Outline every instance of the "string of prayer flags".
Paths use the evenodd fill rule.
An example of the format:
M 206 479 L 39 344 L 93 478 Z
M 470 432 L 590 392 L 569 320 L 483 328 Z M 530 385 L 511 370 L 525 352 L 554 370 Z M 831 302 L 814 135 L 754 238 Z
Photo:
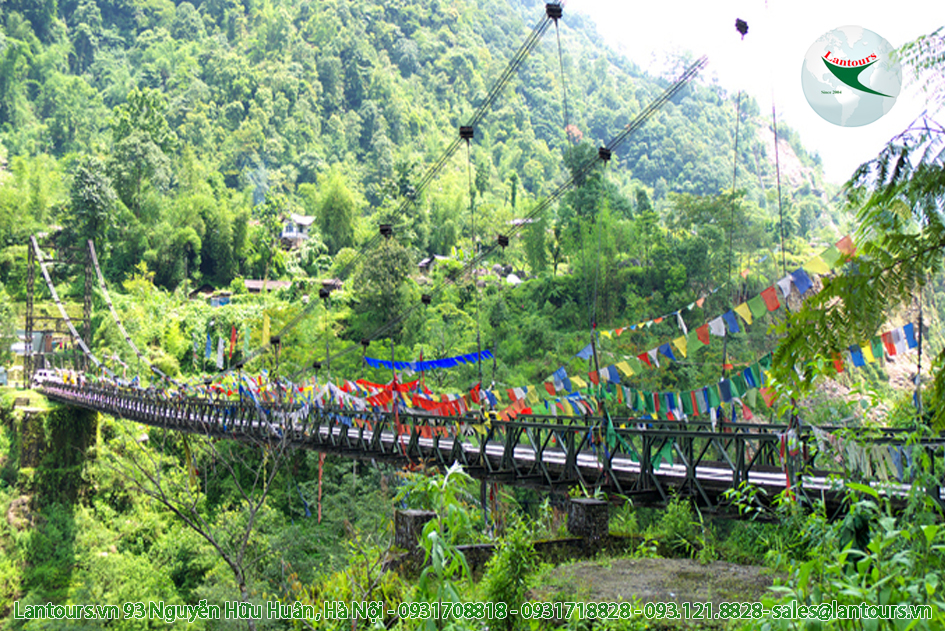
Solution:
M 365 363 L 374 368 L 386 369 L 405 370 L 409 369 L 415 372 L 420 372 L 443 368 L 451 368 L 461 364 L 470 364 L 475 363 L 481 360 L 489 360 L 494 358 L 493 354 L 489 350 L 485 350 L 480 353 L 472 353 L 435 360 L 431 360 L 412 362 L 395 362 L 368 357 L 364 357 Z
M 820 274 L 825 274 L 847 257 L 853 256 L 856 250 L 851 237 L 847 235 L 840 240 L 806 262 L 802 267 L 781 279 L 776 284 L 785 298 L 790 295 L 792 280 L 801 295 L 807 292 L 812 286 L 808 271 Z M 682 316 L 682 309 L 677 309 L 664 315 L 632 325 L 620 327 L 610 331 L 599 331 L 605 337 L 619 336 L 626 330 L 636 330 L 650 327 L 654 324 L 658 324 L 672 316 L 676 316 L 676 322 L 684 336 L 688 335 L 688 328 Z M 768 312 L 779 308 L 770 306 L 778 303 L 777 297 L 772 291 L 762 297 Z M 696 307 L 702 308 L 708 295 L 707 294 L 688 304 L 686 310 L 690 311 Z M 753 318 L 757 318 L 764 313 L 759 307 L 748 305 Z M 709 294 L 714 294 L 727 285 L 726 283 L 710 290 Z M 740 272 L 744 279 L 748 276 L 750 268 Z M 761 263 L 768 259 L 768 255 L 764 255 L 755 262 Z M 719 334 L 712 333 L 721 336 L 725 334 Z

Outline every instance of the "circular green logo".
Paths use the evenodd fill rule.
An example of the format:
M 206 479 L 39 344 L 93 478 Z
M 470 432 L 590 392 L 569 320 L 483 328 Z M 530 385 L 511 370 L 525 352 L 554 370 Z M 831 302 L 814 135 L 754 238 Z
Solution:
M 842 127 L 856 127 L 872 123 L 891 110 L 900 92 L 902 83 L 902 73 L 896 49 L 876 33 L 858 26 L 844 26 L 832 30 L 817 39 L 807 52 L 802 67 L 802 88 L 809 103 L 816 113 L 829 122 Z

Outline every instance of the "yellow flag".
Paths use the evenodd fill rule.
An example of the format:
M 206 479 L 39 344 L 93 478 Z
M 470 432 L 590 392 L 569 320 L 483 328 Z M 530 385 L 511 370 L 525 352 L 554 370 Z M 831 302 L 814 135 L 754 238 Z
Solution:
M 749 307 L 746 301 L 733 308 L 735 309 L 733 310 L 744 319 L 747 324 L 752 325 L 752 315 Z
M 529 385 L 528 388 L 527 398 L 528 402 L 536 406 L 540 401 L 537 390 L 536 386 Z
M 612 332 L 607 330 L 601 330 L 600 332 L 601 336 L 607 337 L 608 338 L 612 338 Z
M 571 383 L 578 388 L 586 388 L 588 383 L 576 375 L 572 375 L 570 378 Z
M 687 357 L 687 342 L 686 337 L 682 336 L 673 340 L 673 345 L 679 350 L 683 357 Z
M 872 352 L 871 345 L 867 343 L 861 346 L 861 350 L 866 362 L 871 363 L 875 363 L 876 359 Z
M 622 361 L 615 364 L 619 371 L 625 376 L 632 376 L 634 373 L 632 369 L 626 361 Z
M 264 314 L 263 323 L 261 345 L 269 344 L 270 332 L 270 322 L 268 314 Z
M 824 260 L 819 255 L 814 257 L 802 266 L 806 271 L 819 274 L 827 274 L 830 270 L 830 268 Z

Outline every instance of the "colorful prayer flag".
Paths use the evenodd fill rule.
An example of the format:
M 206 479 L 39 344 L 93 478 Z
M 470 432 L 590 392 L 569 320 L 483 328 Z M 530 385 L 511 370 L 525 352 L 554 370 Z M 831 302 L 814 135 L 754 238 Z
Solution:
M 767 314 L 768 309 L 765 301 L 762 295 L 757 295 L 747 301 L 747 304 L 755 318 L 760 318 Z
M 762 291 L 760 295 L 763 300 L 768 311 L 775 311 L 781 306 L 777 296 L 777 292 L 775 286 L 772 286 Z
M 801 295 L 805 294 L 813 286 L 810 278 L 803 267 L 792 272 L 791 276 L 795 286 Z
M 752 314 L 748 304 L 746 303 L 742 303 L 734 307 L 734 312 L 743 318 L 747 325 L 751 325 L 753 320 Z
M 854 256 L 856 249 L 852 239 L 850 235 L 846 235 L 839 241 L 835 244 L 836 248 L 844 254 L 848 256 Z
M 808 272 L 814 273 L 822 275 L 830 272 L 830 267 L 821 256 L 815 256 L 804 264 L 802 268 Z

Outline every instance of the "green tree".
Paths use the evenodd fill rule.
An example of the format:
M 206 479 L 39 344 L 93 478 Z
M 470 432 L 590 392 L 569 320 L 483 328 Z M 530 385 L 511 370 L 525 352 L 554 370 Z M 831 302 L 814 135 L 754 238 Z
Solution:
M 74 69 L 80 74 L 85 71 L 91 66 L 100 47 L 103 34 L 103 22 L 101 12 L 95 0 L 80 0 L 71 17 L 72 28 L 70 30 L 70 35 L 75 53 Z
M 321 194 L 318 205 L 318 226 L 324 241 L 329 249 L 329 253 L 333 255 L 343 248 L 352 246 L 354 242 L 354 223 L 358 211 L 356 199 L 349 189 L 343 175 L 334 169 L 329 175 L 324 190 Z
M 70 197 L 71 202 L 69 212 L 70 219 L 67 230 L 73 234 L 78 243 L 84 243 L 88 238 L 100 244 L 104 239 L 106 231 L 112 221 L 117 197 L 103 162 L 94 156 L 82 156 L 78 160 L 74 169 Z
M 362 337 L 370 335 L 391 323 L 391 327 L 383 332 L 390 335 L 398 335 L 402 327 L 402 323 L 396 320 L 410 305 L 416 297 L 415 284 L 409 278 L 415 268 L 408 250 L 394 238 L 385 240 L 366 254 L 351 284 L 359 299 L 353 309 L 358 318 L 356 329 Z
M 541 215 L 533 219 L 532 223 L 527 227 L 525 234 L 525 244 L 526 256 L 533 275 L 539 275 L 546 270 L 548 265 L 548 250 L 546 240 L 547 222 L 543 213 Z
M 170 127 L 165 116 L 166 105 L 164 98 L 158 91 L 147 88 L 140 90 L 136 88 L 129 93 L 126 103 L 116 107 L 111 120 L 113 143 L 113 150 L 110 169 L 118 195 L 128 208 L 140 216 L 143 193 L 150 185 L 163 192 L 170 183 L 171 175 L 170 160 L 166 154 L 176 149 L 177 137 Z
M 253 215 L 260 224 L 256 246 L 265 261 L 263 273 L 263 279 L 268 282 L 270 270 L 275 259 L 281 250 L 281 241 L 280 236 L 284 220 L 289 212 L 289 203 L 285 195 L 279 194 L 267 195 L 265 202 L 256 206 L 253 210 Z
M 113 141 L 116 145 L 126 138 L 135 134 L 143 134 L 146 139 L 155 145 L 165 154 L 176 150 L 178 142 L 177 136 L 171 128 L 166 118 L 167 105 L 164 97 L 159 91 L 149 88 L 140 89 L 134 88 L 128 95 L 125 103 L 116 107 L 113 113 L 111 122 Z
M 852 344 L 870 339 L 893 310 L 919 296 L 931 276 L 941 271 L 945 262 L 945 222 L 940 211 L 945 194 L 945 127 L 927 119 L 918 121 L 888 143 L 877 158 L 861 165 L 847 184 L 848 202 L 857 209 L 857 253 L 854 263 L 845 273 L 824 279 L 824 289 L 805 301 L 802 308 L 788 318 L 781 330 L 785 335 L 774 356 L 775 376 L 784 389 L 792 393 L 805 393 L 824 371 L 815 358 L 829 357 Z M 940 353 L 935 362 L 934 380 L 926 409 L 930 410 L 937 428 L 945 427 L 945 375 L 942 370 L 945 354 Z

